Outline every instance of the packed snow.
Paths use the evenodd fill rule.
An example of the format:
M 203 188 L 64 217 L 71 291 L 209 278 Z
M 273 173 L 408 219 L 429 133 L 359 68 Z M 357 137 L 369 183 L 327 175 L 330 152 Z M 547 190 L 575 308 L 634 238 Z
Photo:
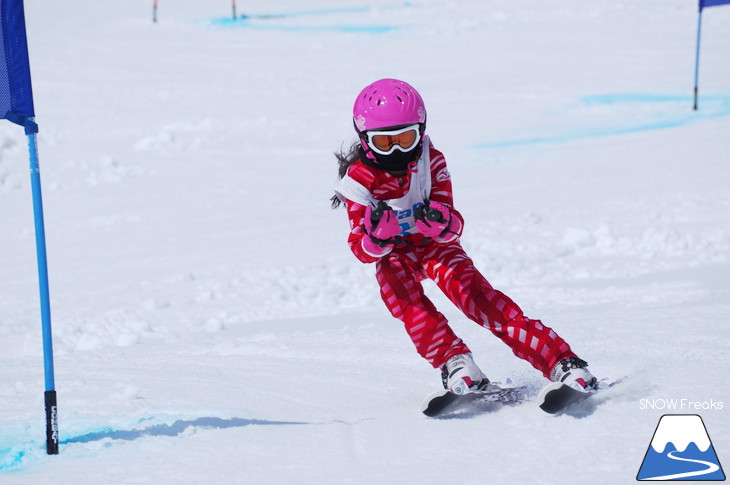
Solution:
M 161 0 L 155 24 L 150 0 L 111 2 L 27 0 L 26 14 L 39 139 L 49 260 L 61 448 L 58 456 L 45 455 L 43 367 L 32 211 L 26 142 L 21 128 L 0 123 L 0 366 L 0 484 L 196 483 L 417 484 L 632 483 L 662 414 L 701 414 L 721 463 L 730 463 L 728 356 L 730 347 L 730 6 L 704 10 L 699 111 L 691 111 L 698 2 L 691 0 L 362 1 L 238 2 L 239 19 L 232 20 L 229 1 Z M 419 412 L 422 399 L 440 387 L 440 375 L 416 354 L 406 334 L 381 303 L 372 265 L 361 265 L 348 250 L 346 214 L 328 207 L 337 174 L 333 152 L 354 141 L 350 110 L 356 94 L 367 84 L 382 77 L 404 78 L 422 93 L 428 110 L 428 134 L 446 156 L 454 182 L 455 204 L 467 221 L 462 244 L 490 282 L 563 336 L 601 378 L 622 381 L 566 414 L 550 417 L 531 402 L 486 413 L 475 410 L 447 419 L 429 419 Z M 548 382 L 485 330 L 465 319 L 431 283 L 426 289 L 492 380 L 539 388 Z M 672 399 L 700 405 L 667 408 Z

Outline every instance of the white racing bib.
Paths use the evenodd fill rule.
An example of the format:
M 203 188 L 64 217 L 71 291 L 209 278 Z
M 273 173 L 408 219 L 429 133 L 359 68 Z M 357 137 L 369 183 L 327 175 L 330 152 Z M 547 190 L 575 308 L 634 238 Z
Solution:
M 424 204 L 424 200 L 429 199 L 431 191 L 430 153 L 430 140 L 427 135 L 424 140 L 422 153 L 415 167 L 411 169 L 410 187 L 407 193 L 399 199 L 392 199 L 384 201 L 395 211 L 401 230 L 401 236 L 417 233 L 414 215 L 417 207 Z M 369 205 L 374 209 L 379 201 L 371 194 L 367 188 L 346 174 L 336 186 L 335 191 L 340 199 L 347 199 L 362 205 Z

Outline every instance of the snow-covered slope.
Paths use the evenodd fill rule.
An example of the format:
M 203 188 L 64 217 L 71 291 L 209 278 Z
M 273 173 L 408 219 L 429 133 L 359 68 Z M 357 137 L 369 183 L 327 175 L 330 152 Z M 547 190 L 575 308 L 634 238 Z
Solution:
M 104 2 L 32 0 L 26 6 L 46 211 L 62 452 L 53 458 L 44 454 L 43 374 L 32 218 L 25 141 L 18 127 L 0 123 L 0 366 L 0 484 L 180 483 L 562 483 L 583 473 L 592 484 L 632 483 L 662 413 L 701 413 L 721 462 L 730 448 L 727 409 L 646 409 L 641 400 L 730 401 L 726 385 L 730 314 L 730 63 L 730 7 L 709 8 L 704 14 L 700 112 L 690 111 L 697 3 L 681 0 L 455 1 L 296 2 L 289 0 L 237 6 L 252 18 L 231 22 L 229 2 L 160 1 L 159 23 L 151 23 L 151 1 Z M 570 415 L 551 417 L 529 404 L 447 420 L 429 420 L 418 412 L 422 399 L 440 386 L 440 375 L 418 357 L 401 326 L 381 304 L 372 268 L 356 261 L 345 244 L 348 228 L 344 212 L 328 209 L 336 172 L 333 152 L 354 139 L 349 113 L 355 94 L 368 82 L 386 76 L 406 79 L 423 93 L 429 112 L 428 134 L 447 158 L 454 181 L 455 202 L 467 221 L 463 244 L 490 282 L 563 335 L 601 377 L 624 380 Z M 455 311 L 432 284 L 426 287 L 491 379 L 541 387 L 543 378 L 482 329 Z

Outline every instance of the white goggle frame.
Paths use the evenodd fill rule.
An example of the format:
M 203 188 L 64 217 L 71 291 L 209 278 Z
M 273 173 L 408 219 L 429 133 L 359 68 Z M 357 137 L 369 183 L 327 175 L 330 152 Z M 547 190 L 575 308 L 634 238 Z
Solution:
M 416 147 L 421 140 L 420 125 L 418 124 L 413 124 L 397 130 L 377 131 L 375 130 L 366 132 L 368 145 L 373 152 L 382 155 L 390 155 L 397 149 L 402 152 L 407 152 Z M 408 147 L 403 147 L 395 143 L 389 150 L 385 151 L 379 149 L 373 144 L 372 137 L 377 135 L 394 136 L 404 133 L 411 130 L 416 130 L 416 136 L 412 145 Z

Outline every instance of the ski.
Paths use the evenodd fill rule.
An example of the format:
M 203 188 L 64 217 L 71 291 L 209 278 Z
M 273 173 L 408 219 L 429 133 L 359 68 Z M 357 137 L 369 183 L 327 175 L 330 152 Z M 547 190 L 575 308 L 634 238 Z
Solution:
M 527 399 L 529 391 L 527 386 L 504 387 L 494 384 L 490 384 L 486 390 L 462 395 L 455 394 L 447 390 L 443 390 L 435 392 L 426 398 L 423 403 L 421 411 L 428 417 L 438 417 L 448 415 L 464 409 L 470 404 L 474 404 L 477 408 L 484 404 L 493 404 L 512 405 L 521 403 Z
M 554 382 L 542 389 L 537 398 L 537 402 L 540 408 L 544 411 L 551 414 L 556 414 L 561 412 L 572 405 L 584 401 L 599 392 L 612 387 L 622 381 L 622 378 L 608 383 L 606 378 L 599 382 L 598 389 L 590 391 L 582 391 L 559 382 Z
M 433 393 L 424 400 L 421 410 L 427 417 L 443 417 L 471 411 L 475 413 L 495 411 L 505 405 L 513 405 L 534 399 L 534 392 L 527 386 L 516 386 L 504 387 L 491 383 L 486 390 L 462 395 L 458 395 L 446 390 L 441 390 Z M 581 391 L 560 382 L 554 382 L 543 388 L 536 398 L 538 406 L 544 411 L 551 414 L 559 414 L 571 406 L 587 399 L 599 392 L 612 387 L 621 381 L 621 379 L 610 382 L 600 381 L 597 391 Z
M 572 404 L 582 401 L 590 397 L 595 392 L 581 391 L 560 382 L 554 382 L 545 387 L 538 396 L 537 401 L 540 408 L 544 411 L 551 414 L 556 414 Z

